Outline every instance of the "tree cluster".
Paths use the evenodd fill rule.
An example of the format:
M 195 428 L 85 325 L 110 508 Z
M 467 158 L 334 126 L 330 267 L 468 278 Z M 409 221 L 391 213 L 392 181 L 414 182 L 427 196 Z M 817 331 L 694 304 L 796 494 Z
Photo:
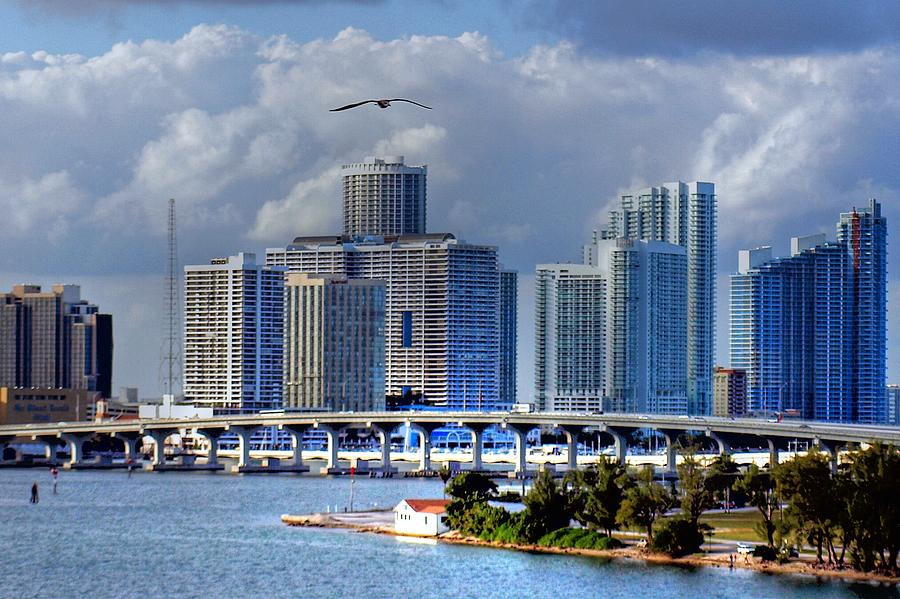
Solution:
M 469 536 L 500 542 L 603 548 L 616 545 L 612 532 L 624 528 L 644 531 L 649 548 L 676 556 L 698 552 L 711 529 L 699 520 L 704 512 L 722 503 L 728 510 L 733 498 L 758 510 L 762 518 L 755 529 L 766 544 L 758 549 L 764 559 L 787 559 L 795 548 L 813 546 L 819 563 L 842 568 L 848 560 L 856 569 L 896 575 L 900 533 L 900 450 L 878 443 L 850 454 L 846 463 L 835 473 L 827 456 L 814 451 L 784 462 L 767 472 L 752 464 L 742 473 L 731 458 L 722 454 L 703 467 L 690 447 L 684 450 L 678 469 L 678 485 L 667 486 L 655 481 L 650 466 L 632 475 L 621 465 L 603 460 L 589 469 L 569 472 L 560 483 L 545 472 L 540 474 L 523 500 L 526 509 L 513 513 L 487 503 L 496 496 L 496 485 L 481 474 L 462 472 L 451 480 L 445 490 L 453 499 L 448 509 L 449 526 Z M 582 529 L 570 529 L 571 519 L 580 523 Z
M 827 455 L 814 451 L 780 464 L 774 470 L 774 491 L 785 506 L 780 533 L 798 546 L 808 544 L 815 548 L 818 563 L 839 568 L 844 566 L 849 553 L 849 561 L 856 569 L 897 575 L 897 558 L 900 551 L 900 454 L 897 448 L 875 443 L 866 449 L 849 453 L 847 463 L 834 473 Z

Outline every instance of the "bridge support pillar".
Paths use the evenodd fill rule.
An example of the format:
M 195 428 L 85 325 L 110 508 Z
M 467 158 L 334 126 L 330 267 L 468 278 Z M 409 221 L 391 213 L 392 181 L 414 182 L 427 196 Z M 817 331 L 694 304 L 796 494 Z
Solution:
M 839 452 L 841 447 L 839 443 L 824 440 L 817 437 L 813 439 L 813 445 L 822 451 L 828 454 L 830 467 L 832 474 L 836 474 L 838 470 L 839 460 Z
M 779 461 L 779 447 L 777 443 L 771 439 L 766 439 L 769 450 L 769 468 L 770 470 L 774 468 L 778 465 Z
M 44 442 L 45 448 L 45 458 L 49 463 L 53 464 L 57 464 L 57 444 L 55 439 L 39 439 Z
M 470 429 L 472 440 L 472 471 L 479 471 L 483 470 L 484 432 L 488 425 L 472 423 L 465 423 L 461 422 L 460 424 Z
M 567 445 L 567 468 L 571 471 L 577 469 L 578 465 L 577 459 L 578 455 L 577 443 L 578 435 L 583 431 L 583 427 L 571 426 L 557 426 L 565 434 Z
M 291 469 L 298 471 L 306 471 L 309 469 L 303 465 L 303 436 L 309 427 L 304 425 L 286 425 L 282 424 L 278 426 L 278 430 L 287 431 L 291 439 L 292 456 L 291 461 Z
M 123 437 L 124 450 L 124 454 L 126 461 L 131 461 L 132 463 L 136 461 L 138 453 L 137 448 L 137 437 Z
M 669 473 L 675 473 L 677 470 L 677 449 L 678 431 L 664 430 L 659 430 L 658 432 L 663 435 L 666 445 L 666 471 Z
M 319 422 L 315 422 L 313 427 L 325 433 L 327 441 L 326 464 L 321 469 L 321 474 L 330 474 L 335 472 L 339 465 L 339 458 L 338 454 L 339 444 L 339 435 L 340 427 L 336 428 L 323 424 Z
M 391 447 L 391 434 L 394 429 L 402 423 L 382 423 L 376 424 L 368 422 L 368 426 L 378 435 L 381 452 L 381 471 L 386 474 L 396 472 L 396 469 L 392 466 Z
M 223 432 L 223 429 L 194 429 L 194 433 L 205 438 L 208 444 L 207 462 L 207 466 L 218 466 L 218 452 L 219 448 L 218 443 L 220 437 Z
M 250 451 L 251 439 L 254 429 L 241 426 L 230 426 L 227 430 L 236 434 L 238 438 L 238 455 L 236 467 L 232 467 L 232 472 L 236 473 L 246 468 L 250 465 Z
M 57 436 L 68 445 L 70 454 L 69 460 L 64 466 L 66 469 L 71 468 L 82 462 L 84 457 L 83 452 L 84 443 L 89 439 L 89 436 L 60 433 Z
M 611 436 L 613 440 L 616 458 L 616 462 L 621 465 L 625 465 L 627 456 L 627 439 L 625 433 L 615 428 L 602 424 L 599 430 Z
M 504 422 L 501 426 L 513 434 L 514 438 L 514 463 L 513 475 L 525 477 L 527 470 L 527 431 L 530 430 L 517 427 Z
M 424 472 L 428 472 L 432 470 L 431 455 L 431 436 L 433 431 L 445 425 L 442 423 L 418 423 L 407 420 L 405 423 L 419 434 L 420 442 L 420 454 L 418 471 Z
M 726 454 L 730 455 L 732 453 L 731 448 L 729 444 L 722 435 L 714 432 L 710 429 L 707 429 L 706 433 L 708 437 L 716 443 L 718 447 L 718 451 L 720 455 Z
M 150 469 L 154 469 L 160 466 L 164 466 L 166 461 L 165 454 L 165 440 L 174 431 L 159 429 L 143 430 L 143 434 L 150 437 L 153 442 L 153 446 L 151 454 L 151 458 Z
M 140 433 L 135 433 L 113 432 L 111 435 L 123 442 L 124 454 L 127 464 L 129 461 L 132 463 L 136 462 L 138 458 L 138 453 L 137 444 L 140 437 Z

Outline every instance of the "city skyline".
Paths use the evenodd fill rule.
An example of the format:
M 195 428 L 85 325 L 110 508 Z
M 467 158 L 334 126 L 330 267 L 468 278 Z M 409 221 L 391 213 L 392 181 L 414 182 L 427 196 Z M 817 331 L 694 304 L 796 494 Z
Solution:
M 451 231 L 468 242 L 499 245 L 501 262 L 520 273 L 518 392 L 526 400 L 533 386 L 533 269 L 539 263 L 578 261 L 579 242 L 600 226 L 621 193 L 675 177 L 716 181 L 719 204 L 717 363 L 726 364 L 728 275 L 736 270 L 736 249 L 776 242 L 775 254 L 786 254 L 789 236 L 833 231 L 832 214 L 872 196 L 882 201 L 892 234 L 900 179 L 891 162 L 900 126 L 895 110 L 900 57 L 886 7 L 865 26 L 827 36 L 779 35 L 763 28 L 739 40 L 733 34 L 746 10 L 723 16 L 687 41 L 650 23 L 644 47 L 616 35 L 614 24 L 637 18 L 632 11 L 609 19 L 602 8 L 550 6 L 543 26 L 525 22 L 524 5 L 482 8 L 429 5 L 417 12 L 411 3 L 388 1 L 378 9 L 354 4 L 317 6 L 267 5 L 253 13 L 241 4 L 173 3 L 174 9 L 132 4 L 113 10 L 102 1 L 80 12 L 3 6 L 2 121 L 11 144 L 0 161 L 0 185 L 10 218 L 7 239 L 15 247 L 0 270 L 0 284 L 78 282 L 88 297 L 117 317 L 114 386 L 138 386 L 145 396 L 158 395 L 165 254 L 165 202 L 174 195 L 179 201 L 180 264 L 196 264 L 245 250 L 256 251 L 313 232 L 340 230 L 340 167 L 370 155 L 405 155 L 411 164 L 429 165 L 429 231 Z M 421 99 L 435 110 L 410 112 L 399 106 L 327 115 L 328 107 L 382 92 Z M 838 4 L 826 3 L 813 15 L 793 7 L 773 8 L 767 20 L 789 28 L 812 18 L 822 32 L 847 18 Z M 889 322 L 888 382 L 900 380 L 899 333 Z M 711 23 L 698 11 L 660 9 L 669 22 Z M 889 270 L 888 305 L 899 296 L 896 275 Z M 573 18 L 588 29 L 570 28 Z M 585 36 L 586 30 L 611 34 Z

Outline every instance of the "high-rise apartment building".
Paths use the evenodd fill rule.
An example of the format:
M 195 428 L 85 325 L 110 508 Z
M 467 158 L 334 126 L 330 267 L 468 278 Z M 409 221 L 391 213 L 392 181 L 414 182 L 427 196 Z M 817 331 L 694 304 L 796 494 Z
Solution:
M 837 242 L 826 242 L 824 234 L 792 239 L 790 258 L 773 258 L 769 247 L 740 251 L 738 272 L 731 277 L 730 353 L 732 366 L 747 371 L 748 409 L 759 412 L 795 411 L 803 417 L 829 421 L 872 423 L 885 422 L 886 264 L 886 221 L 874 199 L 866 209 L 857 209 L 840 216 Z
M 743 416 L 747 414 L 746 377 L 746 372 L 740 369 L 716 367 L 714 371 L 713 382 L 713 410 L 712 415 L 718 417 L 730 417 Z
M 282 400 L 284 340 L 283 335 L 284 269 L 259 265 L 253 253 L 241 253 L 235 256 L 213 259 L 209 265 L 184 266 L 184 396 L 197 406 L 210 407 L 220 413 L 241 413 L 281 407 Z
M 717 212 L 714 183 L 702 182 L 683 183 L 679 181 L 645 189 L 637 193 L 621 196 L 621 209 L 612 212 L 607 227 L 598 232 L 595 240 L 626 238 L 638 240 L 668 242 L 685 248 L 687 264 L 686 289 L 688 412 L 692 414 L 709 414 L 711 408 L 713 363 L 715 336 Z
M 849 212 L 841 214 L 837 227 L 837 242 L 849 250 L 851 265 L 851 279 L 850 290 L 852 313 L 849 320 L 853 340 L 851 350 L 855 358 L 855 364 L 851 388 L 852 420 L 860 422 L 885 422 L 886 410 L 884 395 L 886 366 L 887 238 L 886 218 L 882 216 L 880 204 L 872 198 L 866 207 L 853 209 Z
M 688 414 L 688 368 L 687 255 L 684 247 L 667 242 L 620 238 L 596 241 L 587 253 L 588 261 L 594 263 L 606 282 L 606 377 L 605 394 L 608 410 L 616 412 L 678 414 Z
M 385 407 L 384 377 L 385 373 L 385 286 L 383 281 L 348 278 L 336 275 L 308 275 L 304 273 L 288 273 L 285 285 L 285 336 L 284 365 L 285 387 L 284 407 L 288 409 L 321 410 L 383 411 Z
M 339 274 L 351 279 L 384 280 L 386 288 L 385 350 L 385 391 L 390 398 L 409 397 L 446 409 L 496 409 L 499 403 L 499 350 L 500 279 L 496 247 L 463 243 L 449 233 L 386 237 L 349 238 L 339 236 L 298 238 L 286 248 L 267 248 L 267 265 L 310 274 Z
M 343 193 L 344 237 L 387 236 L 422 234 L 426 233 L 426 180 L 427 166 L 405 166 L 403 156 L 387 156 L 382 158 L 367 157 L 363 162 L 342 166 Z
M 55 285 L 48 291 L 43 291 L 39 285 L 16 285 L 10 293 L 0 295 L 0 386 L 17 388 L 76 389 L 100 392 L 105 397 L 110 397 L 113 353 L 112 320 L 110 315 L 100 314 L 97 306 L 81 299 L 79 285 Z
M 500 306 L 499 319 L 500 339 L 499 374 L 499 402 L 502 408 L 516 403 L 517 391 L 517 303 L 518 279 L 516 271 L 502 269 L 500 273 Z
M 598 269 L 587 265 L 573 264 L 541 264 L 536 267 L 535 292 L 535 399 L 538 410 L 590 412 L 602 410 L 606 365 L 606 287 L 604 278 Z

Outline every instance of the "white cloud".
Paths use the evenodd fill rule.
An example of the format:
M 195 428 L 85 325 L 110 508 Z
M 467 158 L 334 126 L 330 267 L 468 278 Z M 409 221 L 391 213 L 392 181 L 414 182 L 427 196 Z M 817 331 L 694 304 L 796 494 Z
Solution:
M 0 56 L 0 198 L 13 234 L 22 242 L 21 268 L 70 274 L 73 279 L 102 272 L 130 276 L 162 270 L 166 198 L 178 198 L 182 260 L 191 264 L 244 249 L 246 243 L 284 244 L 298 234 L 330 234 L 340 231 L 339 166 L 372 154 L 404 154 L 411 164 L 429 164 L 429 229 L 454 232 L 473 242 L 501 244 L 502 261 L 529 274 L 535 263 L 572 259 L 604 216 L 608 202 L 623 190 L 678 178 L 716 181 L 720 200 L 720 265 L 727 272 L 739 247 L 772 243 L 786 247 L 789 235 L 832 230 L 838 212 L 872 194 L 892 201 L 900 195 L 895 150 L 900 134 L 900 48 L 891 47 L 839 54 L 757 59 L 709 55 L 686 58 L 593 56 L 568 43 L 532 48 L 520 56 L 502 57 L 487 36 L 475 33 L 382 40 L 350 27 L 330 38 L 307 41 L 281 36 L 263 40 L 235 27 L 199 25 L 176 41 L 122 42 L 98 57 L 10 51 Z M 407 96 L 434 107 L 431 111 L 399 104 L 383 110 L 370 106 L 335 114 L 328 109 L 356 99 Z M 122 335 L 146 335 L 125 322 Z M 893 230 L 893 204 L 885 206 Z M 48 235 L 57 247 L 45 248 Z
M 17 239 L 35 235 L 45 241 L 58 242 L 67 232 L 72 216 L 85 207 L 85 194 L 76 188 L 68 172 L 60 171 L 47 174 L 37 179 L 26 178 L 20 181 L 11 183 L 0 180 L 0 205 L 6 217 L 4 229 L 7 235 Z
M 251 239 L 276 243 L 280 241 L 285 244 L 296 235 L 338 234 L 340 230 L 340 167 L 333 167 L 312 178 L 298 182 L 285 198 L 267 202 L 261 207 L 257 215 L 255 225 L 248 235 Z

